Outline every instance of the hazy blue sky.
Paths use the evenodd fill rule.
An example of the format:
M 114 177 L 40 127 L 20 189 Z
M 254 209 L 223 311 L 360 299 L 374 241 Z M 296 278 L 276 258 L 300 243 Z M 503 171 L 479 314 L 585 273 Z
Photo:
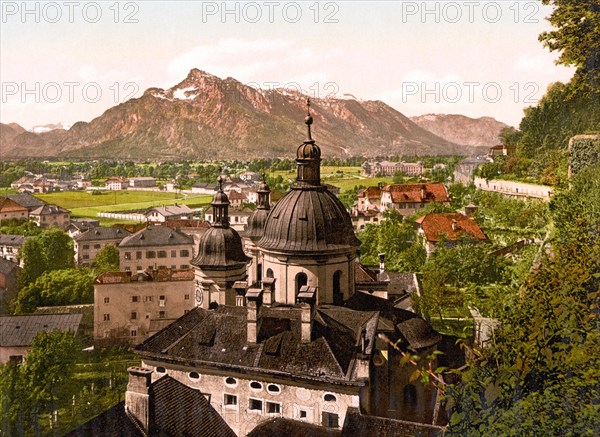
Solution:
M 295 2 L 281 1 L 249 2 L 157 1 L 86 1 L 40 2 L 1 1 L 0 44 L 0 80 L 2 87 L 0 122 L 16 122 L 27 128 L 46 123 L 88 121 L 127 98 L 140 96 L 148 87 L 170 88 L 185 78 L 190 69 L 195 67 L 223 78 L 230 76 L 255 86 L 299 86 L 314 97 L 353 95 L 363 100 L 380 99 L 408 116 L 430 113 L 459 113 L 473 117 L 490 116 L 517 126 L 525 107 L 536 103 L 550 82 L 568 80 L 574 70 L 554 65 L 555 57 L 536 39 L 549 25 L 545 19 L 551 10 L 536 1 L 499 1 L 375 1 Z

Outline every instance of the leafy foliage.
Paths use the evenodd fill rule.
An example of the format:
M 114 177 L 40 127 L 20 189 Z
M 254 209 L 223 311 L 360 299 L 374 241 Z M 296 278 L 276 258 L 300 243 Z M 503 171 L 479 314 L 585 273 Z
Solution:
M 476 361 L 463 377 L 463 381 L 451 390 L 450 406 L 453 412 L 450 429 L 452 435 L 480 435 L 484 429 L 486 435 L 546 435 L 591 436 L 600 433 L 600 410 L 598 381 L 600 377 L 600 323 L 598 310 L 600 281 L 600 168 L 596 167 L 583 172 L 573 183 L 573 188 L 558 193 L 551 206 L 555 232 L 552 241 L 552 250 L 527 278 L 514 305 L 502 317 L 496 344 Z
M 23 314 L 32 312 L 39 306 L 54 306 L 80 304 L 88 304 L 93 303 L 93 284 L 94 276 L 89 269 L 77 269 L 56 270 L 48 271 L 20 290 L 16 299 L 13 310 L 15 314 Z
M 593 137 L 589 136 L 584 137 L 580 137 L 573 140 L 569 155 L 569 161 L 572 175 L 576 175 L 584 169 L 584 168 L 600 164 L 600 136 Z
M 108 244 L 99 251 L 96 257 L 94 269 L 98 275 L 104 272 L 111 271 L 118 271 L 120 259 L 119 258 L 119 252 L 115 245 L 112 244 Z

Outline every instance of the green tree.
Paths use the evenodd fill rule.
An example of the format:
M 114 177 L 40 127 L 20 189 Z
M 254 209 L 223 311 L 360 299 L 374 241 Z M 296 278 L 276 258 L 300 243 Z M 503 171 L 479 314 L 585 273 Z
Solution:
M 20 283 L 20 287 L 22 288 L 34 282 L 46 271 L 47 267 L 46 261 L 40 240 L 34 237 L 25 241 L 21 250 L 21 257 L 23 261 L 23 269 L 19 277 Z
M 33 282 L 28 284 L 20 290 L 14 303 L 13 313 L 17 314 L 23 314 L 33 312 L 39 306 L 54 306 L 80 304 L 88 304 L 93 303 L 93 284 L 94 276 L 89 269 L 66 269 L 62 270 L 55 270 L 49 271 L 43 274 Z
M 557 62 L 564 65 L 572 65 L 577 67 L 578 81 L 587 89 L 598 88 L 600 77 L 600 6 L 596 0 L 542 0 L 543 5 L 551 5 L 555 7 L 548 19 L 555 29 L 541 33 L 539 40 L 552 51 L 560 51 L 560 56 Z
M 47 269 L 51 270 L 66 269 L 70 268 L 74 266 L 74 246 L 73 241 L 66 232 L 57 228 L 52 228 L 43 232 L 37 237 L 40 241 L 46 261 Z
M 104 272 L 111 271 L 118 271 L 120 262 L 119 256 L 119 252 L 115 245 L 111 244 L 108 244 L 98 252 L 95 262 L 94 269 L 98 275 Z

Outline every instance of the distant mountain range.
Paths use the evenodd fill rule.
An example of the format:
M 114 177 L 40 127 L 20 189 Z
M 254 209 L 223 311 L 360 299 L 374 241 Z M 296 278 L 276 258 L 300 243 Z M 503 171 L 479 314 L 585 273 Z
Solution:
M 194 68 L 184 80 L 170 89 L 150 88 L 141 96 L 111 108 L 90 122 L 77 122 L 67 130 L 64 125 L 43 125 L 30 132 L 15 123 L 0 125 L 0 158 L 38 157 L 148 159 L 246 159 L 270 157 L 291 157 L 305 136 L 306 95 L 287 89 L 261 90 L 245 85 L 232 78 L 222 79 Z M 311 112 L 314 118 L 313 135 L 326 157 L 363 156 L 472 154 L 474 145 L 480 145 L 486 129 L 493 129 L 488 146 L 496 144 L 499 123 L 490 117 L 476 120 L 461 116 L 421 116 L 441 118 L 440 127 L 453 124 L 446 117 L 463 117 L 457 127 L 440 129 L 433 125 L 419 125 L 381 101 L 361 101 L 351 98 L 311 99 Z M 465 134 L 461 137 L 458 132 L 470 129 L 474 132 L 472 136 Z
M 459 144 L 472 147 L 483 147 L 488 148 L 499 144 L 498 137 L 502 129 L 509 126 L 490 117 L 483 117 L 476 119 L 456 114 L 428 114 L 409 118 L 414 122 L 421 127 L 448 141 Z

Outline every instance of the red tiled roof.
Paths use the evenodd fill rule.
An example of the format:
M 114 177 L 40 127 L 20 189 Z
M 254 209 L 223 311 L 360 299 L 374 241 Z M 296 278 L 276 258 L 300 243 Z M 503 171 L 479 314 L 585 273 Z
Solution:
M 234 190 L 231 190 L 228 194 L 228 198 L 231 200 L 247 200 L 247 196 Z
M 358 196 L 361 197 L 365 197 L 369 199 L 379 199 L 381 196 L 381 188 L 377 186 L 372 186 L 361 190 L 358 192 Z
M 426 183 L 424 184 L 393 184 L 385 186 L 382 190 L 390 193 L 393 203 L 409 203 L 432 202 L 449 202 L 450 200 L 447 190 L 444 184 L 438 183 Z
M 488 239 L 479 226 L 471 218 L 459 213 L 435 213 L 428 214 L 420 218 L 416 221 L 418 223 L 425 234 L 426 239 L 431 242 L 437 242 L 441 239 L 441 234 L 445 234 L 448 240 L 456 240 L 462 234 L 466 232 L 470 234 L 477 239 L 483 241 Z M 455 229 L 453 229 L 453 222 L 455 222 Z

